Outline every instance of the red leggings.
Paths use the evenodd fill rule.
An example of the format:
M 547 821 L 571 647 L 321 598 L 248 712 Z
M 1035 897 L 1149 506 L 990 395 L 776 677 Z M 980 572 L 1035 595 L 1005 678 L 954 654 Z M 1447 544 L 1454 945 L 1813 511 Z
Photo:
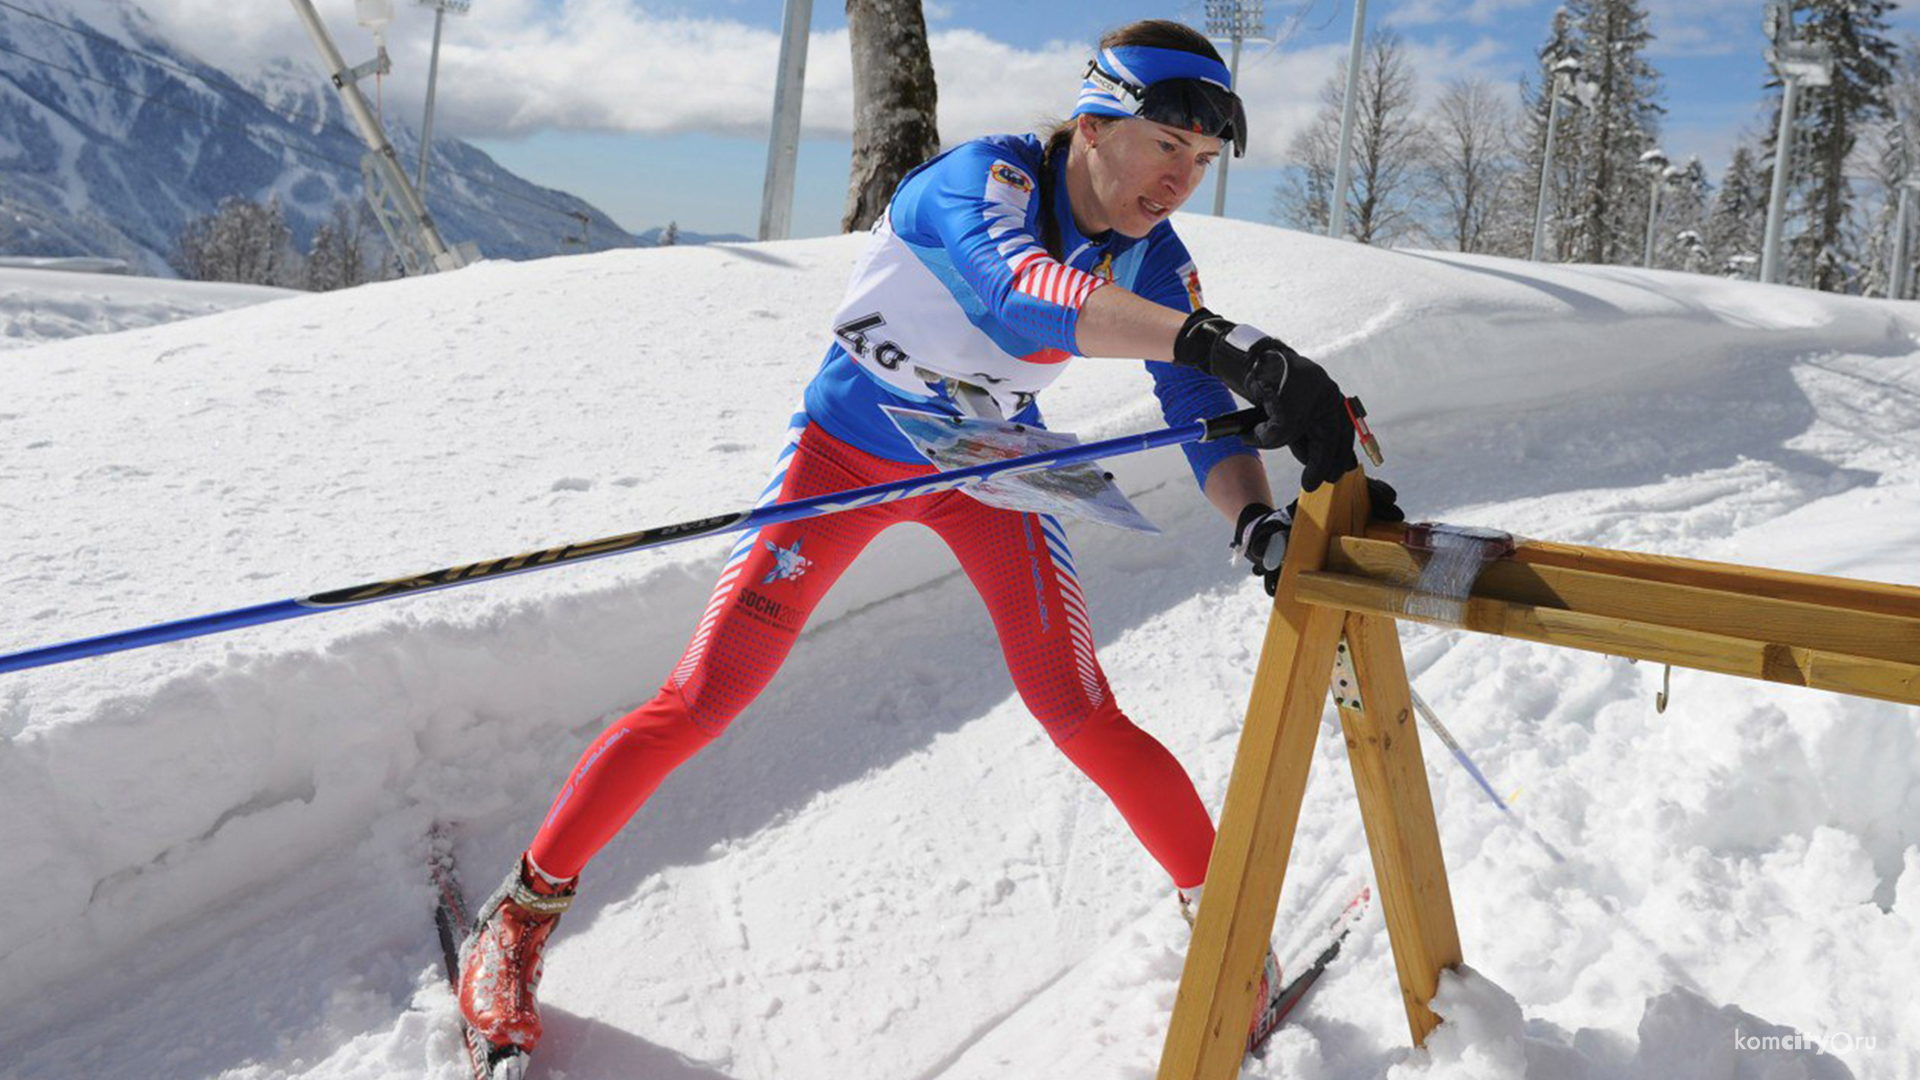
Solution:
M 856 556 L 883 528 L 913 520 L 931 528 L 947 543 L 987 605 L 1017 690 L 1058 747 L 1108 795 L 1134 832 L 1180 888 L 1202 883 L 1213 839 L 1213 826 L 1187 774 L 1167 750 L 1118 710 L 1094 651 L 1089 623 L 1064 532 L 1052 517 L 993 508 L 952 491 L 767 527 L 742 537 L 727 561 L 685 653 L 656 697 L 609 727 L 581 756 L 529 850 L 534 862 L 551 876 L 572 877 L 623 827 L 669 772 L 717 737 L 769 682 L 816 605 Z M 873 456 L 833 438 L 801 414 L 761 503 L 791 500 L 932 473 L 931 466 L 901 464 Z

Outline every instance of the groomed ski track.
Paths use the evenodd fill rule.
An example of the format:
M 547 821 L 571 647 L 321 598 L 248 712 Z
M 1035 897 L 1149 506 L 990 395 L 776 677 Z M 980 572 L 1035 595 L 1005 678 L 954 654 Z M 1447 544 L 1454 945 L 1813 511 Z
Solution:
M 728 543 L 714 541 L 8 678 L 0 686 L 0 808 L 11 866 L 37 899 L 36 917 L 0 923 L 0 1077 L 458 1077 L 461 1067 L 420 864 L 430 822 L 457 821 L 467 892 L 483 896 L 530 834 L 559 780 L 600 725 L 648 696 L 677 658 Z M 12 648 L 721 511 L 757 496 L 861 237 L 504 263 L 8 353 L 21 391 L 0 408 L 0 434 L 28 451 L 0 464 L 0 496 L 24 533 L 0 561 L 16 603 L 0 644 Z M 894 529 L 843 579 L 760 704 L 677 775 L 590 871 L 548 962 L 549 1031 L 536 1078 L 1149 1076 L 1157 1056 L 1186 936 L 1163 881 L 1101 797 L 1054 751 L 1011 691 L 981 605 L 931 533 Z M 1759 1063 L 1818 1076 L 1920 1076 L 1920 1019 L 1901 986 L 1920 956 L 1920 752 L 1912 710 L 1679 672 L 1666 717 L 1651 712 L 1657 669 L 1419 628 L 1403 635 L 1415 685 L 1571 864 L 1554 866 L 1429 742 L 1427 756 L 1472 975 L 1443 1004 L 1459 1021 L 1428 1055 L 1408 1052 L 1381 917 L 1372 913 L 1253 1076 L 1666 1076 L 1741 1029 L 1879 1033 L 1876 1058 L 1780 1053 Z M 1679 275 L 1365 249 L 1250 224 L 1184 217 L 1213 307 L 1282 334 L 1364 395 L 1411 513 L 1559 539 L 1898 581 L 1920 582 L 1920 309 Z M 1218 808 L 1257 651 L 1265 598 L 1225 560 L 1224 525 L 1200 499 L 1177 452 L 1111 463 L 1164 538 L 1070 527 L 1102 660 L 1128 713 L 1167 742 Z M 1278 932 L 1283 956 L 1371 876 L 1337 727 L 1321 737 Z M 1138 364 L 1080 361 L 1049 398 L 1053 426 L 1100 438 L 1158 423 Z

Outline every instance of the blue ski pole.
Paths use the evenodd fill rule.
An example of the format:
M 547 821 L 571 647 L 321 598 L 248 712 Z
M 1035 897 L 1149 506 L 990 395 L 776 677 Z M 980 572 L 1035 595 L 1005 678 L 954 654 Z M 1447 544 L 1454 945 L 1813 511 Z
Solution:
M 726 533 L 749 531 L 781 522 L 829 514 L 955 489 L 1000 477 L 1076 464 L 1184 443 L 1210 441 L 1250 431 L 1266 414 L 1249 409 L 1141 434 L 1128 435 L 945 472 L 720 515 L 434 571 L 0 655 L 1 674 L 196 637 L 424 592 L 447 588 Z

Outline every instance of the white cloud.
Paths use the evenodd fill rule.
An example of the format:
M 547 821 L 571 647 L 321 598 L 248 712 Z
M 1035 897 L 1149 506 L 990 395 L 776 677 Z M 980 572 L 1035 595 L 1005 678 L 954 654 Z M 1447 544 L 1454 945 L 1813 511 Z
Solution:
M 1491 26 L 1504 20 L 1509 12 L 1538 7 L 1538 0 L 1407 0 L 1384 13 L 1383 24 L 1393 26 L 1420 26 L 1442 24 L 1456 25 Z
M 764 138 L 770 119 L 779 34 L 732 19 L 664 13 L 624 0 L 478 0 L 467 17 L 449 17 L 443 41 L 435 130 L 468 137 L 503 137 L 550 129 L 666 134 L 702 132 Z M 929 38 L 938 79 L 941 134 L 948 144 L 991 132 L 1024 131 L 1071 111 L 1089 42 L 1051 42 L 1021 48 L 966 29 L 934 29 Z M 206 59 L 232 71 L 256 70 L 276 55 L 319 67 L 315 49 L 291 11 L 276 4 L 235 4 L 228 0 L 168 0 L 149 9 L 159 26 Z M 1283 165 L 1285 146 L 1316 110 L 1319 88 L 1345 58 L 1345 44 L 1331 43 L 1302 49 L 1248 49 L 1241 61 L 1241 85 L 1253 128 L 1247 165 Z M 852 125 L 852 82 L 846 30 L 811 35 L 803 123 L 810 135 L 847 137 Z M 431 10 L 396 0 L 396 18 L 385 33 L 395 69 L 383 88 L 388 108 L 403 108 L 410 122 L 421 105 L 432 27 Z M 1408 46 L 1427 87 L 1455 75 L 1500 72 L 1489 66 L 1500 50 L 1494 39 L 1482 37 L 1461 45 L 1445 40 Z M 348 63 L 370 58 L 373 40 L 355 21 L 353 0 L 315 0 Z M 1509 0 L 1471 0 L 1475 6 Z

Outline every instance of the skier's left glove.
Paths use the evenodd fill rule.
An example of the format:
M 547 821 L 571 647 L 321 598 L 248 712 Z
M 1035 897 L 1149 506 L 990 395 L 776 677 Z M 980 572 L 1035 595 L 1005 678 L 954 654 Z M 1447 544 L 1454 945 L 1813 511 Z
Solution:
M 1262 578 L 1267 594 L 1274 596 L 1297 507 L 1297 500 L 1283 509 L 1276 510 L 1262 503 L 1251 503 L 1241 512 L 1231 548 L 1247 561 L 1252 575 Z M 1405 520 L 1405 512 L 1397 505 L 1397 491 L 1383 480 L 1369 477 L 1368 484 L 1371 520 L 1397 523 Z

